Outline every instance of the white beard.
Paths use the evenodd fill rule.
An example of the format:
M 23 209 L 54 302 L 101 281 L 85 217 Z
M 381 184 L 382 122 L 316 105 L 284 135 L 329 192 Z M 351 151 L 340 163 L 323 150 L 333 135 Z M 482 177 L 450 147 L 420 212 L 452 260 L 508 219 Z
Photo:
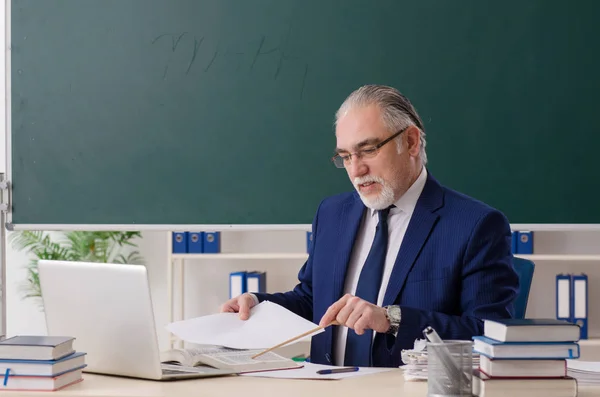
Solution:
M 358 177 L 353 180 L 354 186 L 365 206 L 374 210 L 379 210 L 384 209 L 390 206 L 394 203 L 394 194 L 393 189 L 386 181 L 379 177 L 373 176 L 366 176 L 364 177 Z M 367 197 L 362 195 L 359 189 L 359 185 L 369 182 L 374 182 L 379 183 L 382 188 L 381 189 L 380 193 L 373 197 Z

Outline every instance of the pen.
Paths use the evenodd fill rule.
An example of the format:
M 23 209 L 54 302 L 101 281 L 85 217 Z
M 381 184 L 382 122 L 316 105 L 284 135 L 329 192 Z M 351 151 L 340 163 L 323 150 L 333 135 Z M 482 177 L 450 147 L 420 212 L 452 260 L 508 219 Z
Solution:
M 435 330 L 430 326 L 427 326 L 423 331 L 424 336 L 431 342 L 434 343 L 443 343 L 443 341 L 439 336 Z
M 462 381 L 466 383 L 464 384 L 469 384 L 469 379 L 465 373 L 461 370 L 459 365 L 455 361 L 448 350 L 442 347 L 439 352 L 441 355 L 441 359 L 446 368 L 447 371 L 451 371 L 449 372 L 450 377 L 462 377 Z M 424 336 L 431 342 L 437 344 L 444 344 L 444 341 L 440 337 L 436 331 L 430 325 L 422 331 Z
M 343 368 L 329 369 L 319 370 L 318 369 L 317 374 L 323 375 L 330 374 L 334 374 L 350 372 L 355 372 L 359 370 L 359 367 L 347 367 Z

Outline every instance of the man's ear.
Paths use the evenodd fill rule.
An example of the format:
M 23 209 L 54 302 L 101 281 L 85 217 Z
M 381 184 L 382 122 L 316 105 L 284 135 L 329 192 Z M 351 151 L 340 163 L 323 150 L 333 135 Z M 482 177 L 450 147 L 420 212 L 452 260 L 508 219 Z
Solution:
M 411 126 L 403 133 L 405 134 L 406 146 L 407 150 L 412 157 L 416 157 L 419 153 L 421 144 L 420 131 L 416 126 Z

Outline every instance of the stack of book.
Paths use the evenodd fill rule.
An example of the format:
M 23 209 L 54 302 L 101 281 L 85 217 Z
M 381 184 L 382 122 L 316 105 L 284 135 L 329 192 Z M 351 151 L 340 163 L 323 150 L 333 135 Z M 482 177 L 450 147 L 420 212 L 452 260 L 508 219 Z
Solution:
M 473 394 L 480 397 L 510 396 L 515 397 L 525 396 L 530 397 L 540 396 L 547 397 L 577 397 L 577 380 L 567 375 L 567 359 L 575 359 L 579 357 L 579 347 L 580 329 L 578 325 L 566 321 L 551 319 L 507 319 L 505 320 L 484 320 L 484 336 L 474 336 L 474 351 L 480 354 L 480 365 L 473 375 Z
M 0 390 L 16 390 L 55 391 L 82 381 L 82 372 L 85 365 L 85 353 L 74 351 L 73 346 L 74 337 L 44 336 L 16 336 L 0 342 L 0 376 L 2 376 L 2 383 Z

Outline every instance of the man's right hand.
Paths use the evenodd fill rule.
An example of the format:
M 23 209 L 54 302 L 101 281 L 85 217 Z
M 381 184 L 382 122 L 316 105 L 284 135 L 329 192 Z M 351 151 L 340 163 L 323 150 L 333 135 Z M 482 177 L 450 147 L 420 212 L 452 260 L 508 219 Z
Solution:
M 250 309 L 256 305 L 256 301 L 254 297 L 249 293 L 245 293 L 227 301 L 221 306 L 220 311 L 221 312 L 239 313 L 239 317 L 241 320 L 245 320 L 249 319 Z

